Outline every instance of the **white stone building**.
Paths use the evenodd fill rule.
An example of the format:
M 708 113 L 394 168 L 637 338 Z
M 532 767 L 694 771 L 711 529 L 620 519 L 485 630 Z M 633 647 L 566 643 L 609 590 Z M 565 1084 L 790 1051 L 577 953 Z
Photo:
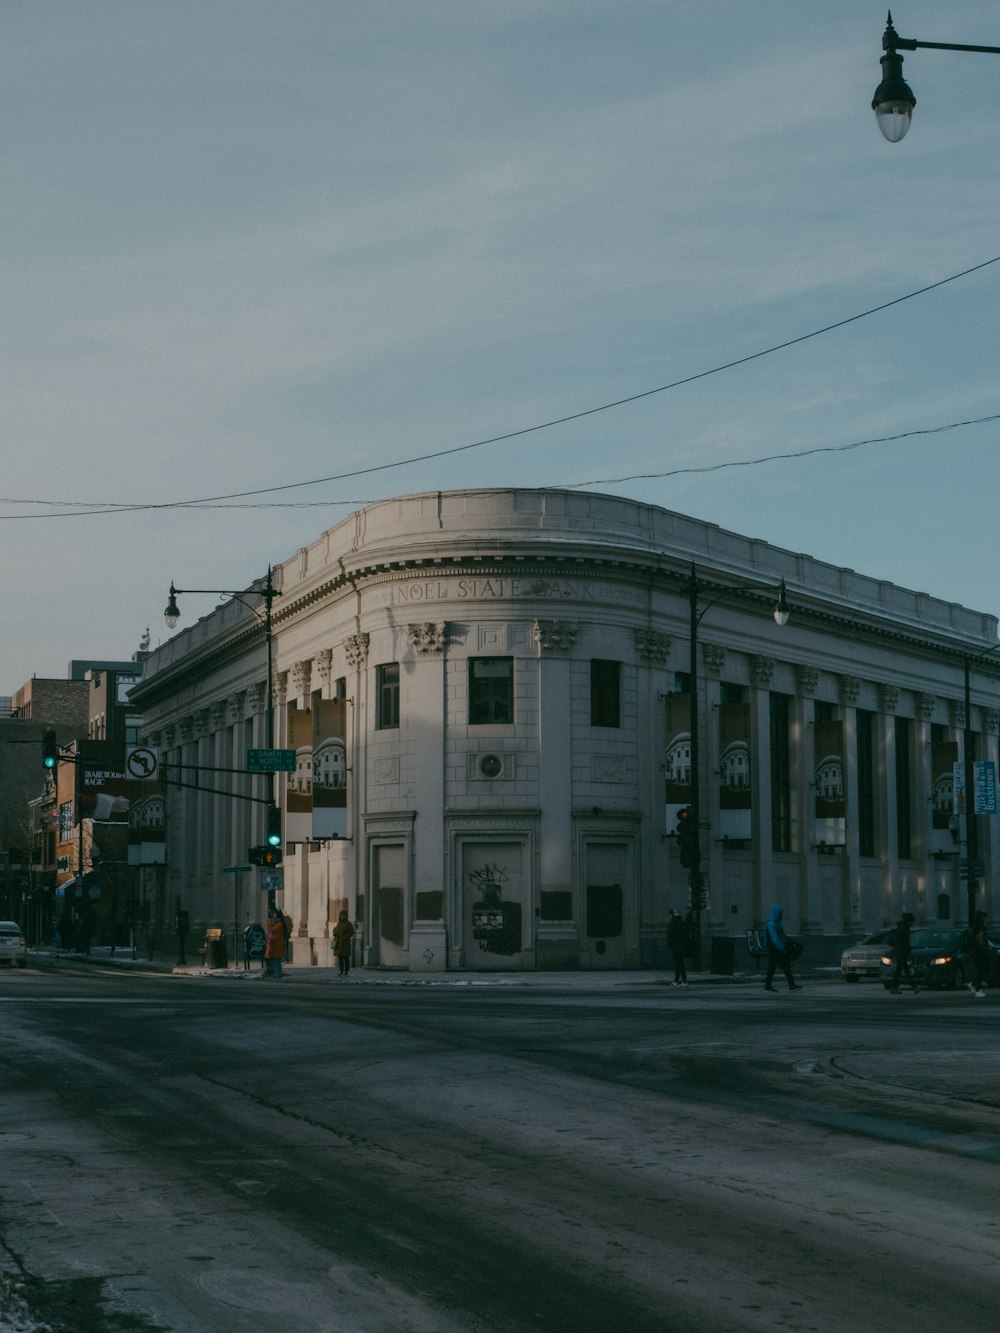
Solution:
M 298 749 L 298 785 L 314 767 L 300 741 L 319 700 L 345 700 L 344 751 L 322 769 L 347 775 L 346 837 L 286 845 L 282 905 L 294 922 L 293 961 L 303 965 L 330 962 L 329 930 L 344 906 L 358 925 L 357 963 L 402 969 L 624 967 L 663 963 L 667 907 L 687 910 L 690 890 L 671 835 L 690 769 L 689 735 L 670 722 L 672 703 L 688 693 L 692 578 L 697 588 L 699 658 L 695 691 L 699 729 L 704 938 L 736 940 L 780 900 L 788 929 L 810 942 L 812 959 L 835 960 L 844 941 L 913 909 L 919 921 L 964 920 L 967 903 L 957 851 L 937 792 L 964 750 L 966 662 L 977 758 L 997 761 L 997 619 L 645 504 L 575 491 L 499 489 L 425 493 L 381 502 L 354 513 L 275 569 L 273 615 L 275 744 Z M 261 621 L 245 604 L 231 600 L 151 653 L 133 699 L 169 767 L 167 902 L 190 913 L 193 933 L 214 924 L 231 933 L 264 913 L 257 875 L 223 874 L 261 840 L 269 778 L 241 775 L 246 749 L 264 746 L 266 657 Z M 977 904 L 996 916 L 997 867 L 991 818 L 979 818 L 980 851 L 985 863 Z M 774 591 L 783 578 L 792 612 L 784 628 L 770 617 Z

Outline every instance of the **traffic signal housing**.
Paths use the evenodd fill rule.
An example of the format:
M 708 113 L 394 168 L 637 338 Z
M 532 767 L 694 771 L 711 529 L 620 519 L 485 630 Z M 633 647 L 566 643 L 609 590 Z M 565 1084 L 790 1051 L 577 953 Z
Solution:
M 47 728 L 42 735 L 42 762 L 45 769 L 52 770 L 57 766 L 59 758 L 59 748 L 55 731 Z
M 266 841 L 270 848 L 280 847 L 282 841 L 281 818 L 281 811 L 279 807 L 272 805 L 267 809 Z
M 281 864 L 283 857 L 282 849 L 266 845 L 254 846 L 248 849 L 248 858 L 251 864 L 263 867 L 275 867 Z
M 686 868 L 690 868 L 694 863 L 697 844 L 697 831 L 694 823 L 692 810 L 690 806 L 684 806 L 677 811 L 675 832 L 677 837 L 681 865 Z

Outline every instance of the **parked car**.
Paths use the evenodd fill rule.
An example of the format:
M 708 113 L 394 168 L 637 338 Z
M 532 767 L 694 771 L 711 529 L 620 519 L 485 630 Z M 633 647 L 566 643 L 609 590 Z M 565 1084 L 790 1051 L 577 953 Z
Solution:
M 888 927 L 871 933 L 858 942 L 843 951 L 840 962 L 843 979 L 848 982 L 858 982 L 862 977 L 879 978 L 881 961 L 892 932 Z
M 960 987 L 973 980 L 976 973 L 975 963 L 967 948 L 967 932 L 960 928 L 921 927 L 912 929 L 910 938 L 911 948 L 911 970 L 914 980 L 925 986 Z M 891 946 L 885 946 L 880 965 L 880 978 L 888 989 L 891 985 L 896 960 Z M 991 941 L 994 963 L 997 957 L 997 948 Z
M 19 925 L 12 921 L 0 921 L 0 962 L 8 963 L 12 968 L 15 964 L 21 968 L 25 968 L 27 961 L 27 943 Z

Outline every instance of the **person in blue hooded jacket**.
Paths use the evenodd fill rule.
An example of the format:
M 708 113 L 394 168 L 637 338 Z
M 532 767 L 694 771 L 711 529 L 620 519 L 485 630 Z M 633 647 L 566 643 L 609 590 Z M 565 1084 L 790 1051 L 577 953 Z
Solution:
M 776 991 L 773 981 L 776 968 L 780 965 L 791 992 L 802 988 L 796 984 L 792 972 L 788 949 L 789 942 L 783 927 L 783 908 L 779 905 L 774 905 L 771 909 L 766 931 L 768 962 L 765 985 L 765 991 Z

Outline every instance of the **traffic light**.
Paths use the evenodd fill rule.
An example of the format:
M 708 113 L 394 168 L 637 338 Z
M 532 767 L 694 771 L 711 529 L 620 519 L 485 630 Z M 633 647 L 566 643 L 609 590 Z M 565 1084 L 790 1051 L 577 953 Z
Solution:
M 697 830 L 694 823 L 692 810 L 690 806 L 684 806 L 677 811 L 675 832 L 677 837 L 681 866 L 688 868 L 694 864 L 697 847 Z
M 279 807 L 272 805 L 267 809 L 266 841 L 271 848 L 280 847 L 282 841 L 281 820 L 281 811 Z
M 248 859 L 251 864 L 263 867 L 275 867 L 281 864 L 283 857 L 282 849 L 265 845 L 257 845 L 248 849 Z
M 55 731 L 50 729 L 43 732 L 42 739 L 42 761 L 45 768 L 51 770 L 57 766 L 59 757 L 59 748 Z

